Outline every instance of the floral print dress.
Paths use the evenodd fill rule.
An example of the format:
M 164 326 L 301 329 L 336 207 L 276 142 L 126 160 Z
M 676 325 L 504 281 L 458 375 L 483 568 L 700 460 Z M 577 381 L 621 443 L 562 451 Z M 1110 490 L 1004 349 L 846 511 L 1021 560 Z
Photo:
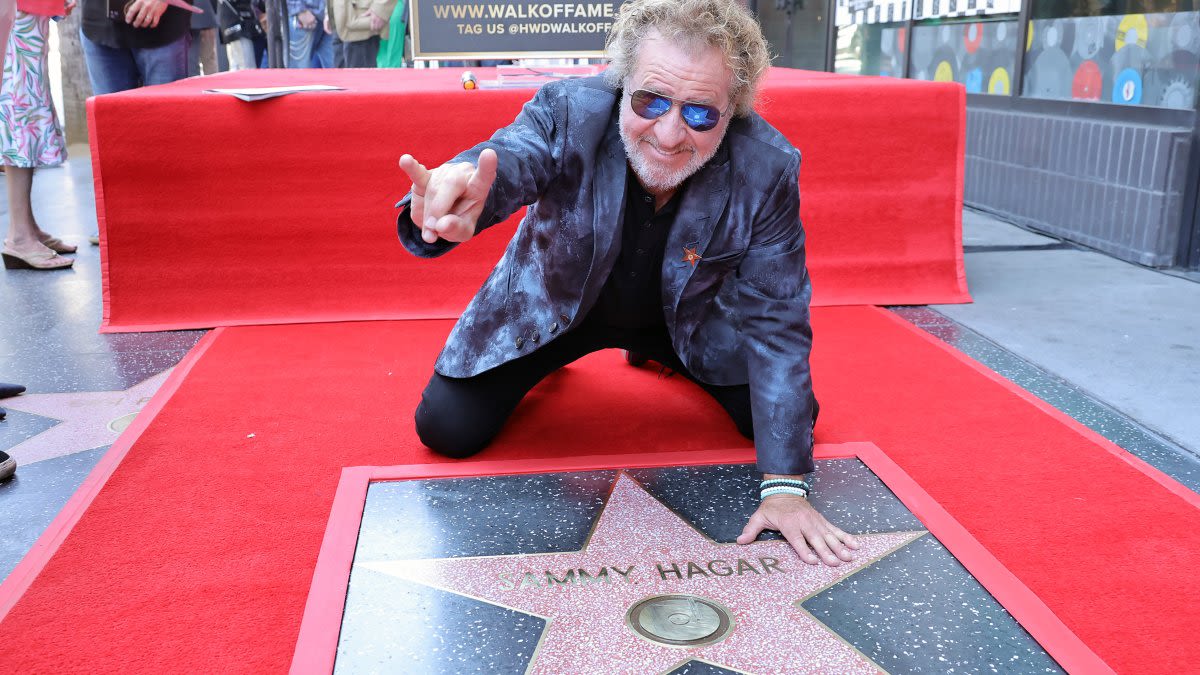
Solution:
M 31 14 L 18 10 L 8 43 L 0 92 L 0 165 L 30 168 L 60 165 L 66 158 L 65 138 L 53 105 L 48 70 L 48 41 L 50 17 Z

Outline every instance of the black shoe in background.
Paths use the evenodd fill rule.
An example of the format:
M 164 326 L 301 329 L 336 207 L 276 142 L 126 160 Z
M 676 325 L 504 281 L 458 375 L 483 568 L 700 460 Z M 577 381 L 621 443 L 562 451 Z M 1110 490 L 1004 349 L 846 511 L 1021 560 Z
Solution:
M 6 481 L 14 475 L 17 467 L 16 462 L 6 453 L 0 450 L 0 482 Z
M 26 391 L 26 387 L 22 385 L 12 384 L 0 382 L 0 399 L 15 396 Z

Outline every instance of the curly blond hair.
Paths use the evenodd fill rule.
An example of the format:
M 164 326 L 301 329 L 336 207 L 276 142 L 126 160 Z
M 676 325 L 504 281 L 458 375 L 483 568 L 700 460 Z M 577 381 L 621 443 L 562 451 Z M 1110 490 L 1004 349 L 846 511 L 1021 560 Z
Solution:
M 698 45 L 716 47 L 724 54 L 726 63 L 734 75 L 730 94 L 735 116 L 746 116 L 752 113 L 758 84 L 770 64 L 770 54 L 757 20 L 735 0 L 631 0 L 622 4 L 607 42 L 607 51 L 610 63 L 605 75 L 612 86 L 622 87 L 636 65 L 639 47 L 646 36 L 655 31 L 668 40 L 684 46 Z

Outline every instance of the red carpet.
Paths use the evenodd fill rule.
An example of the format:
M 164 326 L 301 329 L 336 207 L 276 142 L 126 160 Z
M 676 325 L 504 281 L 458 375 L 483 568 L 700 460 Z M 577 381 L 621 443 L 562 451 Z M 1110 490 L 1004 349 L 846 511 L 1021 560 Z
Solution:
M 436 462 L 415 440 L 410 416 L 449 321 L 409 321 L 222 329 L 201 343 L 207 350 L 135 444 L 73 530 L 2 624 L 0 670 L 104 672 L 279 672 L 289 664 L 340 469 L 345 466 Z M 823 405 L 819 442 L 870 440 L 880 447 L 1119 673 L 1173 672 L 1199 660 L 1197 582 L 1200 577 L 1200 500 L 1172 491 L 1100 438 L 999 382 L 936 341 L 882 311 L 870 308 L 828 308 L 815 310 L 814 374 Z M 513 426 L 480 460 L 746 447 L 718 407 L 688 382 L 626 367 L 612 352 L 594 355 L 545 382 L 523 405 Z
M 240 71 L 89 99 L 89 123 L 103 255 L 105 332 L 253 324 L 457 316 L 501 254 L 516 220 L 433 263 L 412 258 L 396 241 L 393 205 L 410 187 L 396 162 L 405 151 L 436 166 L 511 121 L 533 90 L 461 90 L 458 70 Z M 965 105 L 960 85 L 844 76 L 775 69 L 764 87 L 762 113 L 803 151 L 801 212 L 808 236 L 809 260 L 817 305 L 946 303 L 968 301 L 962 265 L 960 218 Z M 345 91 L 305 93 L 254 103 L 202 92 L 205 88 L 296 84 L 323 83 L 345 87 Z

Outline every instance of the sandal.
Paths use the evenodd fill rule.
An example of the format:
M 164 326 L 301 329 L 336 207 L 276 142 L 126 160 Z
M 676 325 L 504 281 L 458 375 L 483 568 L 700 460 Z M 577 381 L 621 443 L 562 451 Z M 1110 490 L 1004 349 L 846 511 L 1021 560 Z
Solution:
M 60 254 L 69 254 L 77 252 L 77 246 L 69 244 L 54 236 L 50 236 L 42 240 L 42 244 L 53 251 Z
M 60 256 L 58 253 L 48 248 L 32 253 L 20 253 L 5 245 L 1 254 L 6 269 L 25 269 L 44 270 L 63 269 L 73 265 L 73 259 Z

